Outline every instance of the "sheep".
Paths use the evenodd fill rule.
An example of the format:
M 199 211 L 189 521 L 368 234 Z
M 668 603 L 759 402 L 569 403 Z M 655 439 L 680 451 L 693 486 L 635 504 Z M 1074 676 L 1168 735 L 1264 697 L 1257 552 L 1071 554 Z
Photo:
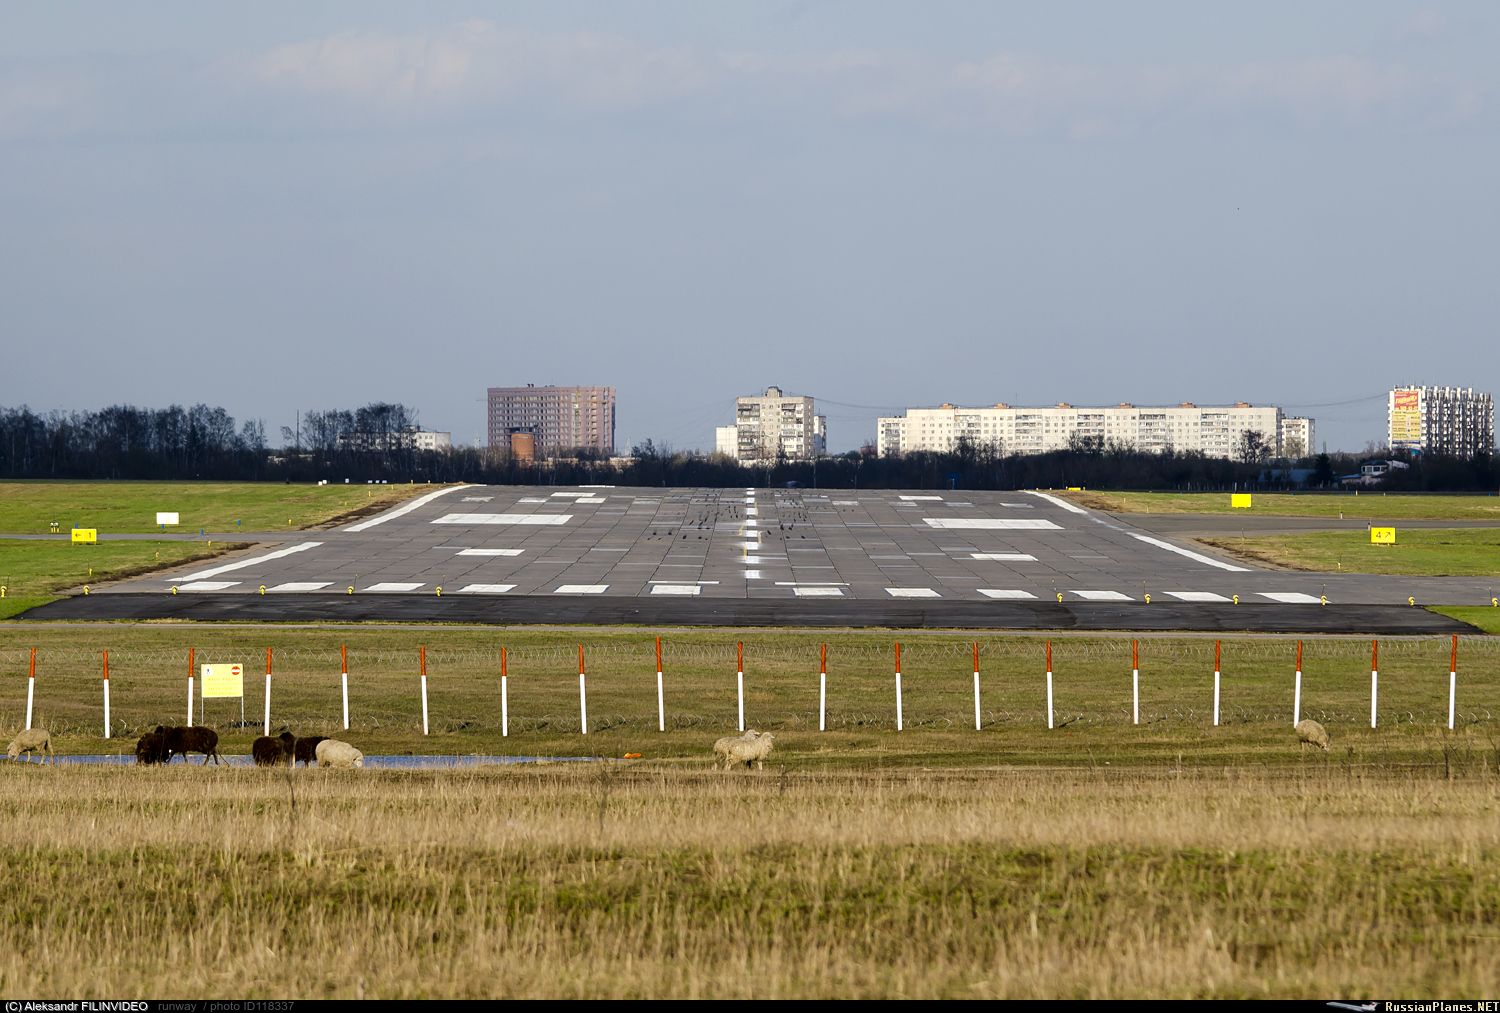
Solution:
M 290 767 L 294 758 L 295 737 L 289 732 L 284 732 L 278 737 L 263 736 L 256 739 L 252 745 L 252 755 L 257 766 L 269 767 L 279 765 L 285 760 Z
M 33 750 L 39 750 L 43 753 L 41 762 L 45 763 L 47 754 L 52 756 L 55 763 L 55 755 L 48 730 L 37 727 L 21 731 L 9 745 L 7 755 L 9 759 L 16 760 L 23 751 L 27 754 L 27 763 Z
M 1331 748 L 1331 739 L 1325 727 L 1320 723 L 1311 719 L 1305 719 L 1295 724 L 1295 729 L 1304 754 L 1307 744 L 1313 744 L 1318 746 L 1327 753 Z
M 715 759 L 723 759 L 726 771 L 740 763 L 744 763 L 747 769 L 753 761 L 759 769 L 764 769 L 764 760 L 772 752 L 774 735 L 752 729 L 740 736 L 729 736 L 717 740 L 714 745 Z
M 166 748 L 167 758 L 165 762 L 170 763 L 174 755 L 182 754 L 186 763 L 186 754 L 190 752 L 199 752 L 204 754 L 203 766 L 212 758 L 217 765 L 223 760 L 217 749 L 218 736 L 214 730 L 203 726 L 174 726 L 166 729 L 159 726 L 159 731 L 163 735 Z
M 363 767 L 363 755 L 358 749 L 347 743 L 334 739 L 326 738 L 315 747 L 318 767 Z
M 165 736 L 157 732 L 148 732 L 141 736 L 136 745 L 136 756 L 138 765 L 153 765 L 168 762 L 169 756 L 166 747 Z
M 294 744 L 294 754 L 291 766 L 295 766 L 297 762 L 303 762 L 310 766 L 316 762 L 316 746 L 328 738 L 324 736 L 295 737 Z

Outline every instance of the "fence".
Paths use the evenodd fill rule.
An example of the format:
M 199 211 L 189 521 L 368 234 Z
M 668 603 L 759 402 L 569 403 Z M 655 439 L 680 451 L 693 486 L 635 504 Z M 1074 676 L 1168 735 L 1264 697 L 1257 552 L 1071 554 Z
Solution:
M 1423 724 L 1452 727 L 1491 721 L 1500 704 L 1500 638 L 1405 638 L 1378 641 L 1378 670 L 1372 664 L 1372 641 L 1341 638 L 1222 640 L 1174 638 L 964 639 L 902 643 L 895 641 L 822 644 L 811 638 L 797 643 L 630 641 L 482 647 L 227 647 L 208 645 L 177 649 L 108 648 L 98 648 L 0 649 L 0 726 L 14 730 L 34 722 L 58 733 L 101 735 L 108 706 L 110 735 L 123 736 L 186 718 L 184 682 L 204 664 L 243 664 L 245 698 L 196 700 L 194 720 L 223 729 L 416 733 L 473 731 L 515 735 L 631 729 L 902 729 L 1039 727 L 1188 723 L 1285 722 L 1308 716 L 1329 724 Z

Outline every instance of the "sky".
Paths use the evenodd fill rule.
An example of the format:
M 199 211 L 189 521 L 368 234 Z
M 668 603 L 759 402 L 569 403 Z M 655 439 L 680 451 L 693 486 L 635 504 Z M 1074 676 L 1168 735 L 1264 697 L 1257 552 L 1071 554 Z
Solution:
M 825 2 L 257 3 L 0 3 L 0 406 L 41 410 L 207 403 L 278 432 L 303 412 L 398 400 L 462 444 L 485 439 L 484 388 L 528 383 L 617 387 L 617 443 L 713 450 L 714 427 L 732 423 L 734 398 L 772 386 L 818 399 L 834 453 L 874 440 L 876 416 L 927 405 L 1255 403 L 1317 418 L 1318 443 L 1355 452 L 1385 437 L 1385 391 L 1401 383 L 1497 388 L 1500 256 L 1500 8 L 1482 3 Z

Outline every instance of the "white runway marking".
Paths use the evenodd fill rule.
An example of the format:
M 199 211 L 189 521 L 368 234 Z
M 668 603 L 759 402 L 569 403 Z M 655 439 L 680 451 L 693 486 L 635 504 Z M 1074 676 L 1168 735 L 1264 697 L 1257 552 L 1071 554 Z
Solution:
M 1117 591 L 1072 590 L 1071 593 L 1088 600 L 1128 601 L 1133 599 L 1129 596 Z
M 930 588 L 889 588 L 885 589 L 892 597 L 922 598 L 939 598 L 943 597 L 935 590 Z
M 564 584 L 554 590 L 553 594 L 602 594 L 608 589 L 609 585 Z
M 211 568 L 177 578 L 180 581 L 198 580 L 250 566 L 263 562 L 284 557 L 319 546 L 324 543 L 318 542 L 307 542 L 262 555 Z
M 376 517 L 342 529 L 346 533 L 360 532 L 412 512 L 441 496 L 464 487 L 461 486 L 439 490 L 420 497 L 405 504 Z
M 695 584 L 690 585 L 680 584 L 653 584 L 650 593 L 654 595 L 684 595 L 695 596 L 701 594 L 701 587 Z
M 517 504 L 545 504 L 549 502 L 549 500 L 544 498 L 530 498 L 524 497 L 517 500 Z
M 1319 597 L 1297 592 L 1261 592 L 1260 595 L 1271 600 L 1283 603 L 1297 603 L 1320 604 L 1321 600 Z
M 965 529 L 1034 530 L 1061 530 L 1060 525 L 1045 519 L 943 518 L 923 518 L 924 522 L 931 527 L 950 530 Z
M 1250 568 L 1232 565 L 1212 558 L 1171 544 L 1162 540 L 1131 532 L 1131 536 L 1139 540 L 1195 560 L 1202 563 L 1222 569 L 1235 572 L 1250 572 Z
M 199 581 L 191 583 L 178 585 L 178 591 L 218 591 L 234 586 L 242 582 L 236 581 Z
M 589 498 L 579 498 L 574 500 L 573 502 L 579 504 L 603 504 L 607 502 L 606 498 L 600 497 L 591 497 Z
M 1035 595 L 1023 590 L 1005 589 L 989 589 L 979 588 L 977 592 L 991 598 L 1002 599 L 1035 599 Z
M 454 513 L 446 515 L 430 522 L 436 524 L 480 525 L 560 525 L 572 520 L 572 515 L 562 514 L 523 514 L 513 513 L 491 514 Z
M 521 554 L 526 550 L 520 549 L 492 549 L 470 548 L 459 551 L 456 555 L 465 556 L 516 556 Z
M 588 492 L 576 491 L 564 491 L 562 492 L 556 492 L 551 494 L 552 498 L 591 498 L 598 494 Z
M 1035 491 L 1028 490 L 1027 493 L 1042 499 L 1069 512 L 1087 516 L 1089 512 L 1062 498 Z
M 468 497 L 463 497 L 460 502 L 490 502 L 495 497 L 491 496 L 472 496 Z
M 407 592 L 415 590 L 425 585 L 419 582 L 380 582 L 366 587 L 362 590 L 368 591 L 389 592 Z
M 943 501 L 943 497 L 934 495 L 900 495 L 898 498 L 903 501 Z
M 978 560 L 1003 561 L 1036 561 L 1036 557 L 1030 554 L 1020 553 L 972 553 L 971 558 Z
M 1169 591 L 1165 594 L 1184 601 L 1209 602 L 1226 602 L 1232 599 L 1212 592 L 1175 592 Z
M 330 586 L 332 582 L 287 582 L 268 588 L 269 592 L 298 592 L 315 591 Z
M 836 587 L 793 587 L 795 596 L 844 596 L 843 589 Z
M 517 585 L 513 584 L 496 584 L 476 583 L 467 585 L 459 589 L 455 593 L 499 594 L 508 592 L 514 589 Z

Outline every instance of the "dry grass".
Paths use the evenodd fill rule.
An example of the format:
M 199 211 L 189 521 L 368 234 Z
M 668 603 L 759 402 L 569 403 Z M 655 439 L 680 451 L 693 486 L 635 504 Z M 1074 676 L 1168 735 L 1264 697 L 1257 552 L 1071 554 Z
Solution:
M 1500 985 L 1500 828 L 1494 772 L 1473 770 L 1456 781 L 1319 757 L 1278 771 L 1014 769 L 830 772 L 805 767 L 736 776 L 650 765 L 488 769 L 434 773 L 5 767 L 0 849 L 7 888 L 0 896 L 0 991 L 24 996 L 421 997 L 1390 997 L 1491 995 Z

